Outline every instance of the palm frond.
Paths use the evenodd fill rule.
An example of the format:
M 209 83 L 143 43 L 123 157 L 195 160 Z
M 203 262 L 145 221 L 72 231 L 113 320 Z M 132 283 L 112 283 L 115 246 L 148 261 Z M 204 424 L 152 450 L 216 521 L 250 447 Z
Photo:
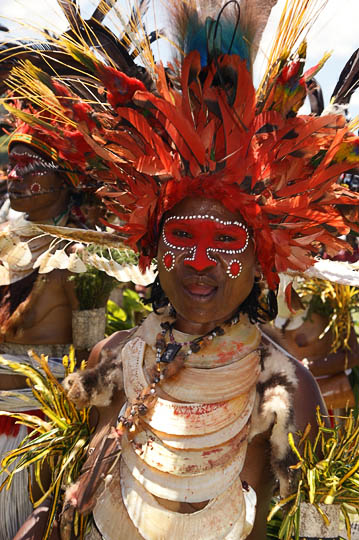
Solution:
M 349 341 L 353 324 L 352 314 L 358 310 L 358 302 L 359 288 L 316 278 L 303 281 L 299 285 L 297 291 L 303 303 L 309 306 L 309 317 L 311 312 L 316 312 L 328 317 L 329 321 L 327 326 L 319 338 L 320 340 L 327 332 L 332 331 L 332 339 L 331 352 L 337 352 L 339 349 L 350 350 Z
M 293 451 L 298 458 L 298 463 L 291 468 L 298 470 L 300 475 L 297 491 L 285 499 L 279 500 L 272 508 L 267 520 L 271 521 L 278 511 L 285 507 L 285 517 L 278 535 L 280 539 L 289 540 L 298 533 L 299 514 L 301 502 L 307 502 L 314 505 L 319 512 L 318 519 L 328 519 L 318 505 L 322 503 L 340 505 L 347 524 L 347 531 L 350 538 L 350 526 L 348 529 L 348 508 L 353 506 L 357 509 L 359 496 L 359 418 L 355 418 L 351 410 L 348 416 L 338 418 L 332 417 L 336 422 L 333 428 L 328 428 L 318 408 L 317 412 L 318 434 L 313 444 L 309 438 L 311 428 L 306 429 L 305 434 L 299 433 L 300 442 L 296 445 L 292 434 L 289 435 L 289 442 Z
M 23 364 L 8 361 L 0 356 L 0 365 L 5 365 L 17 373 L 25 376 L 27 381 L 39 403 L 39 409 L 43 412 L 45 419 L 26 413 L 0 413 L 15 418 L 17 422 L 26 426 L 31 430 L 18 447 L 2 459 L 0 472 L 8 474 L 0 489 L 9 489 L 15 475 L 22 470 L 33 467 L 35 478 L 42 492 L 41 498 L 33 502 L 35 508 L 41 504 L 48 496 L 52 495 L 52 504 L 43 540 L 50 538 L 54 518 L 63 501 L 64 489 L 75 481 L 79 475 L 85 459 L 90 435 L 89 413 L 88 409 L 77 410 L 67 396 L 64 390 L 49 368 L 46 356 L 40 357 L 32 352 L 32 356 L 39 368 Z M 76 363 L 73 349 L 68 356 L 63 358 L 66 375 L 74 371 Z M 49 487 L 43 487 L 41 480 L 41 470 L 45 463 L 50 468 L 51 480 Z M 86 523 L 83 517 L 77 519 L 80 539 L 84 538 Z

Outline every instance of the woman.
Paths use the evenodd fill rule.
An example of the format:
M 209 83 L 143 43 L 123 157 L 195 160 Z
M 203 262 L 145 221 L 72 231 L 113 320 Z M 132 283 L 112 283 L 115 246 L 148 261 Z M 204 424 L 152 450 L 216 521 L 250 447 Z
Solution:
M 337 205 L 359 205 L 359 197 L 335 183 L 338 174 L 347 168 L 349 159 L 357 162 L 358 139 L 348 132 L 341 117 L 314 118 L 297 115 L 309 73 L 301 75 L 303 47 L 289 59 L 290 39 L 273 55 L 261 87 L 255 92 L 251 76 L 251 61 L 255 54 L 251 36 L 260 31 L 263 17 L 255 29 L 249 4 L 239 13 L 236 1 L 222 7 L 190 7 L 177 3 L 175 11 L 180 50 L 184 50 L 180 74 L 149 62 L 152 83 L 92 59 L 91 67 L 107 91 L 107 112 L 70 94 L 64 82 L 50 87 L 66 114 L 70 114 L 78 141 L 86 141 L 97 154 L 98 160 L 78 165 L 103 176 L 105 185 L 100 194 L 112 212 L 120 217 L 124 242 L 138 251 L 142 270 L 157 256 L 159 276 L 151 291 L 156 311 L 138 329 L 112 337 L 93 351 L 90 370 L 70 376 L 64 384 L 77 406 L 93 405 L 99 409 L 97 428 L 89 447 L 89 456 L 79 480 L 68 489 L 61 524 L 64 535 L 72 536 L 73 511 L 93 512 L 95 525 L 89 537 L 113 540 L 119 538 L 156 540 L 161 538 L 238 539 L 264 537 L 268 504 L 276 477 L 283 495 L 293 490 L 293 460 L 287 441 L 288 433 L 314 422 L 315 406 L 323 404 L 313 378 L 304 368 L 274 351 L 261 337 L 255 323 L 275 314 L 274 293 L 279 281 L 278 272 L 289 268 L 299 272 L 313 264 L 322 244 L 333 252 L 345 243 L 338 237 L 351 227 Z M 290 7 L 284 26 L 305 20 L 312 6 L 304 2 Z M 17 538 L 39 538 L 40 516 L 47 518 L 45 508 Z M 264 304 L 258 299 L 260 291 L 255 277 L 266 280 L 270 293 Z M 258 498 L 258 510 L 255 517 L 255 490 Z M 291 35 L 296 43 L 300 27 Z M 283 24 L 275 40 L 279 44 Z M 77 105 L 69 113 L 70 100 Z

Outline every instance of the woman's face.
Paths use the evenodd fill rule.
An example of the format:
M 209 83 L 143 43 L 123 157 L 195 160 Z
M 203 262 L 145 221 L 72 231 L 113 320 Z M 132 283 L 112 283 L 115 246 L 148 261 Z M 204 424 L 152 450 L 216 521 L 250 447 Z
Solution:
M 256 263 L 253 244 L 246 226 L 241 217 L 228 211 L 220 202 L 208 199 L 196 198 L 191 199 L 187 198 L 180 202 L 166 215 L 158 248 L 158 263 L 160 283 L 163 289 L 177 313 L 176 328 L 185 332 L 198 334 L 207 332 L 217 325 L 229 319 L 249 294 L 253 286 Z
M 48 158 L 43 157 L 38 154 L 29 146 L 22 144 L 14 144 L 9 153 L 8 179 L 7 182 L 8 191 L 11 207 L 17 211 L 30 213 L 36 210 L 46 209 L 58 204 L 59 198 L 59 193 L 67 189 L 60 174 L 56 172 L 56 164 Z

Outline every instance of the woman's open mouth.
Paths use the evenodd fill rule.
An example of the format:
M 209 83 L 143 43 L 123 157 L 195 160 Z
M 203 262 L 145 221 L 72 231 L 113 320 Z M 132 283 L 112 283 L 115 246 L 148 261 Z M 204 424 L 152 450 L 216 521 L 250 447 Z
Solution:
M 202 281 L 192 280 L 194 281 L 188 281 L 184 280 L 184 286 L 185 292 L 195 299 L 200 300 L 206 300 L 212 297 L 217 291 L 218 287 L 213 283 L 206 280 Z
M 8 190 L 8 194 L 11 199 L 15 199 L 28 198 L 32 196 L 33 195 L 30 190 L 22 191 Z

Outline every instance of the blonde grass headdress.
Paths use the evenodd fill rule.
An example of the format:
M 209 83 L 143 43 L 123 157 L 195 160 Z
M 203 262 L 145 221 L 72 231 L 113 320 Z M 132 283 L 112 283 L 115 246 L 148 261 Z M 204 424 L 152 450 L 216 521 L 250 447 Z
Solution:
M 60 75 L 54 77 L 27 61 L 12 70 L 9 81 L 12 90 L 33 103 L 33 114 L 19 113 L 9 105 L 9 110 L 47 137 L 50 145 L 62 148 L 63 156 L 80 171 L 104 183 L 98 194 L 123 223 L 116 228 L 126 236 L 125 243 L 139 252 L 142 270 L 148 266 L 155 255 L 162 216 L 185 197 L 199 196 L 219 200 L 228 210 L 240 213 L 252 231 L 256 246 L 256 254 L 270 288 L 275 289 L 278 283 L 278 272 L 289 270 L 302 272 L 313 264 L 323 245 L 328 253 L 333 255 L 347 244 L 338 237 L 356 228 L 358 195 L 337 184 L 338 175 L 359 164 L 359 139 L 349 130 L 343 117 L 335 114 L 318 117 L 297 114 L 306 94 L 306 84 L 322 66 L 326 57 L 310 70 L 303 72 L 306 47 L 303 36 L 323 7 L 326 1 L 310 0 L 287 0 L 262 81 L 255 91 L 252 79 L 252 61 L 258 49 L 258 41 L 274 2 L 232 0 L 227 3 L 189 0 L 184 2 L 171 2 L 171 14 L 178 56 L 167 67 L 153 62 L 148 39 L 143 39 L 142 19 L 137 19 L 137 36 L 133 27 L 130 41 L 143 56 L 146 73 L 142 78 L 131 69 L 100 56 L 86 40 L 61 36 L 53 43 L 91 74 L 91 81 L 101 99 L 91 99 Z M 350 207 L 355 209 L 349 221 L 344 210 Z

